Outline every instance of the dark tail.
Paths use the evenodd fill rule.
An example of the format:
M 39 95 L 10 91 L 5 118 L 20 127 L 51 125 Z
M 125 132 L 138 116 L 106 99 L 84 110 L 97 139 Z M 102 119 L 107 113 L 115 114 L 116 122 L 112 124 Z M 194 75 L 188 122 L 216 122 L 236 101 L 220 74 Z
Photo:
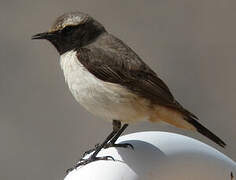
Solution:
M 192 116 L 188 115 L 186 118 L 186 120 L 190 123 L 196 128 L 198 132 L 207 137 L 217 144 L 224 148 L 226 145 L 226 143 L 210 131 L 202 125 L 195 119 L 197 119 L 196 116 Z
M 195 115 L 184 108 L 176 101 L 175 102 L 175 109 L 182 113 L 184 117 L 184 119 L 194 126 L 198 132 L 210 139 L 214 142 L 220 146 L 224 148 L 226 145 L 226 143 L 214 134 L 209 130 L 202 125 L 198 122 L 198 118 Z

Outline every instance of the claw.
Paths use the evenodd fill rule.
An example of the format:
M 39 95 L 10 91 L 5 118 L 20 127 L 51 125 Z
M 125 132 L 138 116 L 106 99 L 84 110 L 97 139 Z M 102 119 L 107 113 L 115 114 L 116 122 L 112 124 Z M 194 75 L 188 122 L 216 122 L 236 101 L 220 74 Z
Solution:
M 76 168 L 74 166 L 66 170 L 66 176 L 68 174 Z
M 94 148 L 92 149 L 91 149 L 87 151 L 84 152 L 82 156 L 82 158 L 94 151 L 95 151 L 95 148 Z
M 111 156 L 106 156 L 102 157 L 97 157 L 99 161 L 100 160 L 111 160 L 115 161 L 115 159 Z
M 134 147 L 130 144 L 127 143 L 123 144 L 115 144 L 116 140 L 119 138 L 122 133 L 128 126 L 128 124 L 124 124 L 121 128 L 121 122 L 118 120 L 113 120 L 113 131 L 108 135 L 104 141 L 100 144 L 95 145 L 95 148 L 87 151 L 84 153 L 80 161 L 74 166 L 66 171 L 68 173 L 73 170 L 82 165 L 85 165 L 91 162 L 99 160 L 111 160 L 115 161 L 115 160 L 112 156 L 96 157 L 98 153 L 103 149 L 101 148 L 118 147 L 129 148 L 134 149 Z M 89 154 L 92 153 L 92 155 L 90 155 L 88 159 L 82 159 L 87 155 Z
M 111 160 L 115 161 L 115 159 L 111 156 L 105 156 L 101 157 L 97 157 L 85 159 L 81 158 L 79 162 L 71 168 L 70 168 L 66 170 L 66 174 L 67 174 L 80 166 L 88 164 L 95 161 L 102 160 Z
M 92 162 L 99 160 L 111 160 L 115 161 L 115 159 L 111 156 L 104 156 L 102 157 L 97 157 L 85 159 L 81 159 L 80 162 L 79 162 L 75 165 L 75 169 L 76 168 L 82 165 L 85 165 Z
M 132 148 L 130 149 L 134 150 L 134 146 L 132 144 L 128 143 L 124 143 L 123 146 L 124 144 L 124 148 Z M 122 144 L 121 143 L 121 145 L 122 145 Z
M 116 147 L 128 148 L 132 148 L 130 149 L 134 150 L 134 148 L 132 144 L 127 143 L 117 144 L 109 143 L 105 145 L 104 148 L 107 149 L 105 148 Z
M 97 144 L 96 143 L 95 148 L 88 150 L 83 153 L 82 158 L 96 150 L 99 146 L 99 144 Z

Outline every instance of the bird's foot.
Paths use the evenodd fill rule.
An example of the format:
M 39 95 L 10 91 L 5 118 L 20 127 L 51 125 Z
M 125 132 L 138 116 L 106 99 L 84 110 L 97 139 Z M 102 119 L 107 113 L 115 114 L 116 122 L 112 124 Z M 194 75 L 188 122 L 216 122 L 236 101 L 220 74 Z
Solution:
M 92 162 L 99 160 L 111 160 L 115 161 L 115 159 L 111 156 L 96 157 L 90 156 L 92 157 L 90 157 L 87 159 L 82 159 L 76 164 L 75 168 L 76 168 L 82 165 L 85 165 Z
M 132 148 L 130 149 L 134 150 L 134 148 L 132 144 L 127 143 L 117 144 L 109 142 L 110 143 L 108 143 L 104 146 L 104 150 L 105 149 L 112 147 L 116 147 L 127 148 Z
M 84 152 L 82 156 L 82 159 L 87 155 L 95 151 L 99 146 L 99 144 L 96 144 L 95 147 Z
M 80 166 L 85 165 L 98 160 L 111 160 L 115 161 L 115 159 L 111 156 L 95 157 L 93 155 L 88 158 L 86 159 L 81 158 L 79 162 L 75 164 L 72 168 L 67 169 L 66 174 L 67 172 L 67 174 Z
M 130 149 L 134 150 L 134 148 L 132 144 L 127 143 L 117 144 L 109 142 L 108 144 L 107 142 L 106 146 L 105 144 L 103 148 L 106 149 L 111 147 L 115 147 L 128 148 L 132 148 Z M 86 155 L 87 155 L 95 151 L 99 146 L 99 144 L 97 144 L 96 143 L 95 148 L 93 148 L 84 152 L 82 156 L 83 159 Z

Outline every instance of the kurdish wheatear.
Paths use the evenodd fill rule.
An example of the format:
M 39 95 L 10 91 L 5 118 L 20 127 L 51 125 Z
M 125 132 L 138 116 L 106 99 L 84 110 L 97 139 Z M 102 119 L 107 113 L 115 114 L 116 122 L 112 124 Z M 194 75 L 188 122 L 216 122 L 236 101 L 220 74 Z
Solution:
M 198 118 L 178 103 L 173 96 L 167 86 L 149 66 L 144 63 L 134 51 L 120 40 L 111 34 L 107 32 L 103 25 L 87 14 L 79 12 L 71 12 L 59 16 L 49 31 L 34 35 L 31 39 L 45 39 L 51 42 L 60 54 L 60 64 L 70 90 L 77 101 L 86 109 L 93 114 L 107 120 L 113 121 L 113 130 L 105 140 L 104 142 L 97 146 L 93 154 L 87 159 L 82 161 L 83 164 L 100 159 L 106 159 L 109 157 L 96 157 L 101 148 L 114 146 L 119 147 L 126 147 L 130 144 L 115 144 L 116 140 L 127 127 L 129 123 L 140 121 L 145 121 L 156 122 L 163 121 L 180 128 L 196 131 L 207 137 L 222 147 L 226 145 L 222 140 L 198 122 Z

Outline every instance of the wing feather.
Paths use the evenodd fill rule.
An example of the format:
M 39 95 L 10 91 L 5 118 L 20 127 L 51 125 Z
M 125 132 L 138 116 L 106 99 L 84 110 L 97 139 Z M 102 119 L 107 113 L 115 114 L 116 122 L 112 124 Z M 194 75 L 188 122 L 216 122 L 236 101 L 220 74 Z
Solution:
M 225 144 L 222 140 L 207 129 L 198 122 L 198 118 L 193 114 L 181 106 L 174 98 L 166 84 L 157 76 L 157 74 L 150 69 L 132 50 L 121 41 L 113 36 L 105 36 L 109 39 L 105 39 L 105 49 L 103 44 L 101 42 L 100 46 L 93 45 L 77 49 L 77 55 L 78 59 L 84 66 L 88 71 L 98 78 L 106 82 L 115 83 L 125 87 L 132 92 L 149 100 L 154 104 L 158 104 L 175 110 L 182 113 L 184 119 L 194 126 L 197 130 L 197 131 L 206 136 L 224 148 Z
M 92 45 L 85 47 L 77 49 L 77 55 L 78 59 L 87 69 L 90 72 L 98 78 L 104 81 L 112 83 L 116 83 L 121 85 L 125 87 L 129 90 L 138 95 L 150 100 L 153 104 L 158 104 L 175 109 L 183 113 L 187 116 L 190 116 L 197 119 L 197 117 L 188 111 L 183 108 L 174 98 L 168 87 L 157 75 L 149 66 L 145 64 L 133 50 L 127 46 L 120 40 L 109 34 L 99 45 Z

